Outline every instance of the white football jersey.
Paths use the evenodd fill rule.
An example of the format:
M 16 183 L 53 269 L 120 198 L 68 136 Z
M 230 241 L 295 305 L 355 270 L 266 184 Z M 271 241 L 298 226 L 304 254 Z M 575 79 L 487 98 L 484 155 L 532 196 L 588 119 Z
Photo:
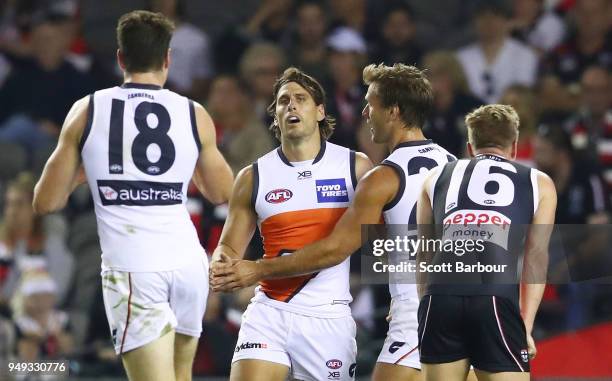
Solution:
M 94 202 L 104 267 L 123 271 L 142 272 L 167 271 L 183 267 L 191 257 L 204 254 L 197 235 L 185 206 L 187 188 L 192 177 L 201 147 L 197 129 L 193 102 L 187 98 L 153 85 L 127 83 L 122 86 L 97 91 L 90 96 L 88 120 L 81 142 L 81 155 Z
M 421 193 L 422 187 L 427 174 L 430 170 L 451 161 L 457 158 L 443 148 L 429 140 L 420 140 L 400 143 L 394 150 L 382 163 L 394 169 L 399 177 L 400 185 L 397 193 L 394 199 L 384 207 L 383 216 L 386 225 L 397 225 L 389 232 L 416 236 L 416 205 Z M 389 289 L 392 298 L 407 299 L 411 298 L 418 299 L 414 277 L 408 278 L 392 275 L 389 282 Z M 408 260 L 401 255 L 390 255 L 390 261 L 399 260 Z M 398 229 L 407 229 L 407 232 L 399 232 Z
M 254 173 L 253 203 L 264 245 L 264 258 L 271 258 L 283 255 L 289 255 L 302 247 L 328 236 L 352 200 L 356 184 L 355 159 L 355 152 L 348 149 L 322 140 L 321 150 L 315 160 L 302 162 L 289 162 L 280 148 L 270 152 L 262 157 L 253 165 Z M 351 315 L 348 305 L 352 300 L 349 290 L 349 257 L 341 263 L 313 274 L 287 278 L 261 281 L 253 300 L 279 308 L 310 316 L 332 317 Z

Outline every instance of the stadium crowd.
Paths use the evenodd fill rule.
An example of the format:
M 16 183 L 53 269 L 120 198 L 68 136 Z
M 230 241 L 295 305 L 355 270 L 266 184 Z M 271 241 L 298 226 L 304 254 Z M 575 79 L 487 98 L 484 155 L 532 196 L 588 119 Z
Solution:
M 502 103 L 514 106 L 521 118 L 518 160 L 545 171 L 554 181 L 559 195 L 556 224 L 609 224 L 612 180 L 612 3 L 608 0 L 248 0 L 232 1 L 128 0 L 111 3 L 91 0 L 0 0 L 0 273 L 0 359 L 73 359 L 73 372 L 84 375 L 123 374 L 112 348 L 101 295 L 100 252 L 92 200 L 85 186 L 78 188 L 61 214 L 40 218 L 31 211 L 34 183 L 57 140 L 65 116 L 74 101 L 94 91 L 122 83 L 115 59 L 116 43 L 111 37 L 119 15 L 136 8 L 162 12 L 177 23 L 171 45 L 171 65 L 167 87 L 203 103 L 214 119 L 219 147 L 235 173 L 279 144 L 268 128 L 272 120 L 265 110 L 271 102 L 273 83 L 287 66 L 297 66 L 325 85 L 329 101 L 325 110 L 338 120 L 331 142 L 364 152 L 376 163 L 388 153 L 372 142 L 361 117 L 366 89 L 361 74 L 367 63 L 408 63 L 425 69 L 435 93 L 435 108 L 423 133 L 457 156 L 464 156 L 466 134 L 463 116 L 481 104 Z M 610 286 L 561 282 L 548 287 L 536 325 L 536 340 L 612 318 L 612 292 Z M 194 373 L 200 375 L 227 375 L 241 317 L 254 291 L 249 289 L 233 294 L 210 294 Z M 385 334 L 389 299 L 385 285 L 362 285 L 359 276 L 360 264 L 357 254 L 352 262 L 353 313 L 359 327 L 360 348 L 360 374 L 373 364 Z M 193 187 L 187 206 L 209 255 L 216 246 L 228 207 L 209 204 Z M 246 255 L 252 259 L 262 255 L 261 242 L 256 235 Z M 571 259 L 576 266 L 593 265 L 576 254 Z

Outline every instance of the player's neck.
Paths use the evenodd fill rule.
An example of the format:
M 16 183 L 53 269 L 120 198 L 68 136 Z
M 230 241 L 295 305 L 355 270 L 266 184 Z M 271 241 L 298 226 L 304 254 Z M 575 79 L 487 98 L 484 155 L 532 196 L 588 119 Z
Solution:
M 317 156 L 321 148 L 321 140 L 320 135 L 316 134 L 306 139 L 283 139 L 282 141 L 281 148 L 286 158 L 291 162 L 297 162 L 310 160 L 314 160 Z
M 500 149 L 495 147 L 488 147 L 486 148 L 478 149 L 474 151 L 474 157 L 480 155 L 493 155 L 502 157 L 509 160 L 512 160 L 512 156 L 510 153 L 505 150 Z
M 163 87 L 165 83 L 165 77 L 162 71 L 157 72 L 135 73 L 124 73 L 124 83 L 131 83 L 146 84 L 155 85 Z
M 388 142 L 387 147 L 391 153 L 395 147 L 402 143 L 408 142 L 425 140 L 426 138 L 423 133 L 421 129 L 417 128 L 408 128 L 404 127 L 397 130 L 397 132 L 392 139 Z

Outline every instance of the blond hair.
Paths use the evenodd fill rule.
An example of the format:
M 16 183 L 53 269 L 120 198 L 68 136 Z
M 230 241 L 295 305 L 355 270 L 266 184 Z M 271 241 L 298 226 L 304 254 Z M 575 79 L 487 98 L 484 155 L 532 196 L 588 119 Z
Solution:
M 465 121 L 468 131 L 468 139 L 471 145 L 476 149 L 496 147 L 495 148 L 505 149 L 511 146 L 514 141 L 518 139 L 519 129 L 519 118 L 513 107 L 508 105 L 494 104 L 479 107 L 465 117 Z

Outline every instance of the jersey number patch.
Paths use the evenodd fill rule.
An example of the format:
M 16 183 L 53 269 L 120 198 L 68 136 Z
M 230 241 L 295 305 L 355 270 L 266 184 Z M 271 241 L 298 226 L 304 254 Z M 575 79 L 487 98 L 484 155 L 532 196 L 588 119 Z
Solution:
M 134 122 L 138 132 L 132 143 L 131 150 L 132 159 L 136 167 L 143 173 L 156 176 L 167 172 L 173 164 L 176 156 L 176 151 L 173 141 L 168 135 L 171 123 L 170 116 L 166 108 L 162 104 L 144 101 L 140 103 L 134 111 Z M 124 166 L 123 159 L 123 120 L 125 105 L 124 100 L 113 99 L 112 102 L 109 135 L 109 174 L 122 174 Z M 155 156 L 156 150 L 159 157 L 156 161 L 150 160 L 149 156 Z

